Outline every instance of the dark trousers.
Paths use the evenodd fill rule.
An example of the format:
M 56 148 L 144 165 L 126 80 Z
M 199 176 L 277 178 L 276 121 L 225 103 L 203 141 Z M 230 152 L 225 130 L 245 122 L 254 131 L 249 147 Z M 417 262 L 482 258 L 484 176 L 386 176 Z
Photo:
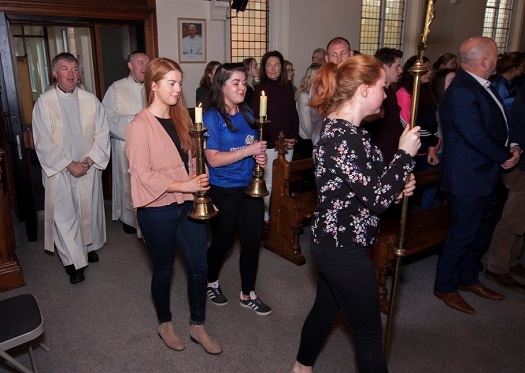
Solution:
M 212 235 L 212 242 L 208 250 L 208 282 L 217 281 L 225 257 L 233 243 L 235 236 L 238 230 L 241 246 L 240 262 L 241 284 L 243 293 L 247 295 L 254 290 L 258 265 L 259 251 L 262 235 L 264 207 L 263 199 L 250 197 L 245 194 L 245 187 L 227 188 L 218 187 L 212 185 L 210 189 L 210 197 L 219 211 L 216 217 L 211 221 Z
M 525 171 L 518 168 L 512 170 L 503 172 L 502 178 L 506 188 L 508 189 L 508 196 L 502 211 L 502 215 L 494 230 L 487 258 L 487 269 L 497 274 L 509 274 L 509 268 L 519 264 L 519 258 L 523 250 L 525 227 L 525 220 L 522 215 L 525 211 Z
M 170 311 L 170 289 L 175 257 L 176 243 L 184 257 L 188 278 L 188 283 L 187 287 L 190 307 L 190 324 L 201 325 L 205 323 L 206 303 L 207 298 L 206 291 L 206 278 L 207 272 L 206 249 L 207 241 L 205 224 L 201 222 L 195 222 L 187 217 L 192 208 L 192 202 L 186 202 L 182 204 L 174 203 L 168 206 L 140 208 L 137 211 L 137 219 L 149 252 L 153 266 L 153 273 L 151 285 L 151 291 L 159 323 L 167 322 L 172 320 L 172 315 Z
M 382 330 L 379 301 L 378 287 L 369 253 L 369 248 L 363 247 L 334 247 L 312 244 L 312 252 L 314 260 L 319 269 L 319 274 L 316 298 L 313 307 L 306 319 L 302 329 L 300 346 L 297 358 L 298 363 L 312 367 L 334 320 L 340 309 L 351 325 L 355 342 L 355 350 L 357 365 L 360 372 L 386 372 L 387 369 L 382 350 Z
M 479 283 L 478 272 L 479 261 L 484 251 L 488 248 L 494 228 L 494 221 L 496 210 L 496 195 L 484 196 L 460 196 L 449 194 L 449 209 L 450 225 L 447 237 L 438 260 L 435 284 L 435 289 L 442 292 L 453 292 L 457 290 L 458 285 L 468 286 Z

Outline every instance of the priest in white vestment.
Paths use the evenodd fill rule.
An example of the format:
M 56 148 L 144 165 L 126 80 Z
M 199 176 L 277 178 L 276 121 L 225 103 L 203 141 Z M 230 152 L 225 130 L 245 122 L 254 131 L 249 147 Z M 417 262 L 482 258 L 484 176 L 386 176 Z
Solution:
M 126 126 L 134 119 L 136 114 L 146 106 L 146 98 L 143 84 L 145 72 L 150 58 L 144 53 L 136 51 L 128 55 L 128 62 L 129 76 L 113 83 L 108 89 L 102 102 L 105 108 L 109 126 L 111 139 L 112 175 L 112 221 L 122 221 L 124 231 L 131 234 L 136 233 L 138 228 L 136 217 L 136 209 L 132 207 L 129 167 L 126 153 L 124 133 Z M 140 230 L 137 235 L 141 237 Z
M 52 60 L 52 71 L 57 83 L 55 88 L 43 93 L 37 101 L 33 110 L 33 129 L 36 152 L 42 168 L 42 177 L 45 190 L 45 220 L 44 224 L 45 240 L 45 250 L 53 252 L 55 246 L 72 284 L 84 281 L 84 268 L 91 262 L 99 261 L 95 251 L 101 248 L 106 240 L 104 205 L 102 190 L 102 172 L 108 164 L 110 151 L 109 130 L 103 106 L 94 95 L 77 87 L 79 75 L 78 68 L 78 61 L 71 53 L 61 53 Z

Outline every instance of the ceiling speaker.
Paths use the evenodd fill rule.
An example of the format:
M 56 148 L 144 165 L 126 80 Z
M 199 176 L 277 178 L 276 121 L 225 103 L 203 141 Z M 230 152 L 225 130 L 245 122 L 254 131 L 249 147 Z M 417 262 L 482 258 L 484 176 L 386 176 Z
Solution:
M 237 10 L 237 12 L 244 12 L 247 6 L 248 0 L 233 0 L 231 7 L 233 9 Z

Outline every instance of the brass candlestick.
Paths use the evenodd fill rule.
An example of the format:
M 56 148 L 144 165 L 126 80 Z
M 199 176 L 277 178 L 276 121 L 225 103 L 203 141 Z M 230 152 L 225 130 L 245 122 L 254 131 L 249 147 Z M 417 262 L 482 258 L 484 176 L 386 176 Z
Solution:
M 248 195 L 252 197 L 264 197 L 270 194 L 267 189 L 266 184 L 264 180 L 264 168 L 262 167 L 256 162 L 252 174 L 252 178 L 245 192 Z M 254 120 L 257 124 L 258 128 L 259 141 L 263 141 L 264 125 L 271 123 L 262 115 L 259 120 Z M 273 165 L 269 165 L 270 167 Z
M 217 213 L 209 196 L 207 191 L 200 191 L 196 193 L 193 204 L 192 210 L 188 216 L 193 219 L 200 220 L 205 220 L 214 217 Z M 205 174 L 204 155 L 204 142 L 203 135 L 207 130 L 207 128 L 203 128 L 202 123 L 194 123 L 195 128 L 191 130 L 195 134 L 197 143 L 196 161 L 197 169 L 197 175 Z

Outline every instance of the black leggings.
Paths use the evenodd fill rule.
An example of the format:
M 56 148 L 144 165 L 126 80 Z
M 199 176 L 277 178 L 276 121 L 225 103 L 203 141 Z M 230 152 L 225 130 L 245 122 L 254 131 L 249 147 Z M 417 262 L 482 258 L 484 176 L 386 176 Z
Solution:
M 356 360 L 360 372 L 388 372 L 382 351 L 382 329 L 380 313 L 378 287 L 369 253 L 369 247 L 331 247 L 313 243 L 311 248 L 314 260 L 319 269 L 319 274 L 316 298 L 313 307 L 306 319 L 302 329 L 300 346 L 297 358 L 298 362 L 309 367 L 313 365 L 327 335 L 334 319 L 341 310 L 351 325 L 354 337 Z
M 217 280 L 225 257 L 233 243 L 235 236 L 238 230 L 241 245 L 240 264 L 242 292 L 247 295 L 254 290 L 258 265 L 259 251 L 262 235 L 264 207 L 263 199 L 250 197 L 245 194 L 246 187 L 224 188 L 211 185 L 210 197 L 219 211 L 217 216 L 211 221 L 212 235 L 212 242 L 208 250 L 208 281 L 213 282 Z

